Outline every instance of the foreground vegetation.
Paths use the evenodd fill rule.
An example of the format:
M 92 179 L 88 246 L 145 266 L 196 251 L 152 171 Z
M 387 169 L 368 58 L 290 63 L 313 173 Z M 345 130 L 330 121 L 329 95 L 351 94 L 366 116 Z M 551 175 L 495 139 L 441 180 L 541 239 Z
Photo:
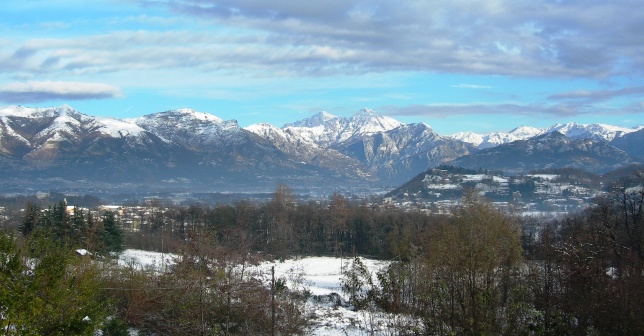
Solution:
M 97 216 L 75 211 L 69 214 L 60 208 L 27 207 L 18 223 L 9 221 L 0 237 L 0 317 L 5 334 L 92 334 L 101 328 L 105 335 L 123 335 L 132 326 L 144 334 L 164 335 L 191 334 L 207 335 L 306 334 L 309 321 L 302 308 L 307 294 L 289 290 L 280 279 L 270 282 L 257 275 L 247 273 L 244 266 L 266 257 L 284 258 L 294 255 L 364 255 L 392 260 L 389 267 L 373 277 L 358 257 L 345 272 L 342 284 L 354 307 L 367 312 L 377 310 L 413 317 L 396 326 L 399 335 L 644 335 L 644 277 L 642 245 L 644 241 L 644 179 L 640 174 L 634 179 L 625 179 L 586 210 L 552 222 L 535 218 L 516 218 L 500 212 L 474 192 L 467 193 L 451 216 L 430 216 L 334 195 L 326 202 L 295 203 L 287 186 L 279 186 L 270 202 L 262 204 L 240 201 L 231 205 L 155 208 L 137 222 L 137 230 L 121 236 L 114 213 L 106 212 Z M 120 237 L 124 238 L 125 246 L 177 253 L 183 256 L 175 266 L 164 270 L 140 269 L 133 265 L 117 267 L 109 261 L 109 252 L 122 248 Z M 91 253 L 81 256 L 73 252 L 81 247 Z

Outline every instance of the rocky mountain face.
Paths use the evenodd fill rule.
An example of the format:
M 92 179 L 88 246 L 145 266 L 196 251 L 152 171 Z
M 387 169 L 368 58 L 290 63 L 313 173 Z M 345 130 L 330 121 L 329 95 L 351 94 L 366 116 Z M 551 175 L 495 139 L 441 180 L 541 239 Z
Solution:
M 596 141 L 611 141 L 638 130 L 634 128 L 626 128 L 603 124 L 580 124 L 572 122 L 565 124 L 556 124 L 547 128 L 542 129 L 528 126 L 521 126 L 506 133 L 502 132 L 495 132 L 487 134 L 479 134 L 471 132 L 462 132 L 451 135 L 451 137 L 474 145 L 481 149 L 490 148 L 520 140 L 526 140 L 541 135 L 556 132 L 560 133 L 573 140 L 580 139 L 590 139 Z
M 526 140 L 521 140 L 482 150 L 476 153 L 464 156 L 450 162 L 451 165 L 473 169 L 489 169 L 502 170 L 508 173 L 520 173 L 538 169 L 570 167 L 580 168 L 595 173 L 602 173 L 626 165 L 637 162 L 632 156 L 604 141 L 596 141 L 584 138 L 572 139 L 559 132 L 551 132 Z
M 507 133 L 501 132 L 495 132 L 483 135 L 470 132 L 463 132 L 454 134 L 450 137 L 473 145 L 480 149 L 495 147 L 499 145 L 516 141 L 528 139 L 544 133 L 544 130 L 533 127 L 525 126 L 521 126 L 514 129 Z
M 406 181 L 429 168 L 446 163 L 470 168 L 500 169 L 510 173 L 540 168 L 571 166 L 598 172 L 642 160 L 642 130 L 621 128 L 607 125 L 564 124 L 544 129 L 523 126 L 509 132 L 488 134 L 462 133 L 450 137 L 439 135 L 424 123 L 405 124 L 365 109 L 350 117 L 340 117 L 324 112 L 280 128 L 267 124 L 256 124 L 242 129 L 235 120 L 223 120 L 215 116 L 186 109 L 167 111 L 132 119 L 115 119 L 88 116 L 65 105 L 55 108 L 31 108 L 12 106 L 0 109 L 0 177 L 4 179 L 56 179 L 101 181 L 111 183 L 140 183 L 153 184 L 180 181 L 202 186 L 212 185 L 247 186 L 264 185 L 270 188 L 281 182 L 304 187 L 316 186 L 329 189 L 359 185 L 396 185 Z
M 378 176 L 381 180 L 399 184 L 414 176 L 419 172 L 426 169 L 470 153 L 473 147 L 463 142 L 440 136 L 424 123 L 403 125 L 388 131 L 355 136 L 333 146 L 340 152 L 359 161 L 369 168 L 372 174 Z
M 314 157 L 317 163 L 329 162 L 340 163 L 361 176 L 387 184 L 397 184 L 404 181 L 429 167 L 448 161 L 469 153 L 473 146 L 454 139 L 443 137 L 434 132 L 428 125 L 422 123 L 405 125 L 391 118 L 376 115 L 371 111 L 365 109 L 349 118 L 339 117 L 323 112 L 298 122 L 286 125 L 280 129 L 264 124 L 251 125 L 247 129 L 277 144 L 277 146 L 291 152 L 307 153 L 308 158 Z M 320 156 L 320 152 L 326 153 Z
M 53 109 L 30 109 L 19 107 L 0 110 L 0 168 L 6 176 L 43 176 L 97 178 L 110 181 L 117 179 L 127 180 L 135 174 L 144 180 L 162 176 L 167 167 L 175 166 L 177 162 L 186 162 L 192 159 L 189 154 L 180 152 L 175 145 L 133 124 L 111 119 L 95 118 L 79 113 L 66 105 Z
M 373 180 L 366 168 L 363 164 L 354 158 L 345 155 L 334 149 L 320 146 L 303 137 L 298 133 L 289 128 L 281 129 L 271 125 L 265 124 L 255 124 L 248 127 L 246 129 L 274 145 L 282 152 L 297 161 L 327 170 L 337 175 L 354 176 L 368 180 Z
M 283 130 L 287 131 L 302 140 L 323 147 L 330 147 L 336 144 L 344 142 L 357 136 L 370 135 L 388 131 L 404 125 L 404 124 L 388 117 L 375 115 L 372 110 L 364 109 L 358 113 L 349 118 L 335 116 L 326 112 L 321 112 L 309 118 L 293 123 L 284 125 Z
M 632 156 L 640 159 L 640 163 L 644 161 L 644 128 L 635 132 L 631 132 L 620 137 L 613 139 L 610 144 L 626 152 Z
M 224 180 L 228 183 L 265 183 L 272 184 L 282 181 L 322 178 L 332 176 L 341 181 L 345 178 L 352 181 L 356 178 L 348 165 L 339 171 L 302 161 L 298 156 L 278 148 L 274 143 L 238 126 L 236 121 L 224 121 L 214 116 L 189 110 L 168 111 L 128 120 L 91 117 L 78 112 L 67 106 L 48 109 L 32 109 L 21 107 L 10 107 L 0 110 L 0 170 L 5 178 L 56 178 L 113 182 L 158 183 L 164 180 L 180 180 L 193 182 L 218 183 Z

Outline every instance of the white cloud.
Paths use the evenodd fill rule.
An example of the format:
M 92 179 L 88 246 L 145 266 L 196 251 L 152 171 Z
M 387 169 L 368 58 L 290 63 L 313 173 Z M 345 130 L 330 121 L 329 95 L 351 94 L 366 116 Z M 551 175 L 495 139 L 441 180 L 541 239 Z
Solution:
M 28 82 L 12 83 L 6 85 L 0 86 L 0 101 L 8 103 L 34 103 L 53 100 L 74 100 L 97 99 L 103 99 L 120 97 L 121 93 L 119 88 L 115 86 L 99 83 L 70 82 L 52 81 L 45 81 L 41 82 L 29 81 Z
M 367 2 L 360 0 L 263 1 L 243 0 L 141 0 L 141 4 L 164 6 L 184 15 L 195 16 L 207 22 L 257 30 L 274 37 L 275 48 L 304 47 L 325 47 L 344 57 L 311 59 L 309 67 L 324 68 L 327 62 L 336 62 L 336 70 L 352 69 L 365 72 L 399 70 L 428 71 L 546 77 L 565 77 L 569 76 L 604 77 L 619 72 L 620 64 L 632 64 L 636 73 L 644 73 L 644 61 L 640 36 L 644 33 L 644 15 L 637 0 L 621 0 L 606 2 L 569 1 L 561 2 L 522 0 L 507 0 L 401 1 L 375 0 Z
M 316 76 L 375 73 L 393 71 L 417 71 L 547 78 L 584 77 L 604 78 L 627 73 L 632 77 L 644 74 L 644 52 L 640 37 L 644 35 L 644 14 L 638 0 L 623 0 L 590 2 L 578 0 L 562 2 L 523 0 L 455 0 L 451 1 L 327 0 L 292 1 L 216 0 L 137 0 L 143 8 L 159 7 L 170 10 L 173 16 L 163 16 L 155 9 L 155 17 L 136 13 L 114 22 L 140 24 L 136 30 L 113 31 L 113 17 L 97 21 L 97 25 L 102 22 L 109 33 L 77 34 L 72 37 L 22 40 L 1 47 L 5 54 L 14 56 L 0 57 L 0 72 L 10 73 L 25 72 L 50 75 L 95 73 L 150 69 L 188 68 L 203 71 L 238 71 L 260 76 Z M 175 29 L 152 31 L 166 25 Z

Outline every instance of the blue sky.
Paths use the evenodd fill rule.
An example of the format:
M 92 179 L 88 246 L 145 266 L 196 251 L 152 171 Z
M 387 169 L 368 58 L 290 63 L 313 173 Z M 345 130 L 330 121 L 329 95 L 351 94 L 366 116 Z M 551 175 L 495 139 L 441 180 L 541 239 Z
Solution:
M 67 104 L 88 115 L 128 118 L 178 108 L 190 108 L 226 119 L 237 119 L 242 127 L 262 121 L 278 126 L 324 111 L 346 117 L 365 107 L 404 122 L 426 122 L 442 135 L 467 130 L 482 133 L 508 130 L 521 125 L 544 127 L 564 122 L 603 123 L 629 127 L 644 125 L 644 16 L 640 0 L 597 1 L 593 0 L 452 0 L 448 1 L 386 0 L 309 0 L 305 1 L 209 0 L 4 0 L 0 12 L 0 105 L 43 107 Z

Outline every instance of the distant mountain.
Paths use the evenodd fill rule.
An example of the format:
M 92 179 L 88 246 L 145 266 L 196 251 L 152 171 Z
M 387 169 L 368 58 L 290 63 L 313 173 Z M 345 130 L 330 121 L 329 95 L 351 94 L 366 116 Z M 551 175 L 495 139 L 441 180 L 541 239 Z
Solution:
M 525 140 L 544 133 L 544 131 L 537 128 L 526 126 L 521 126 L 507 133 L 499 132 L 495 132 L 483 135 L 478 134 L 471 132 L 463 132 L 452 135 L 451 137 L 474 145 L 481 149 L 495 147 L 502 144 L 513 142 L 519 140 Z
M 403 123 L 388 117 L 377 115 L 371 110 L 367 109 L 363 109 L 358 113 L 349 118 L 335 116 L 325 112 L 321 112 L 309 118 L 293 123 L 284 125 L 283 129 L 305 141 L 316 144 L 320 146 L 327 147 L 337 143 L 343 142 L 353 137 L 361 135 L 369 135 L 387 131 L 403 125 Z
M 66 105 L 54 108 L 31 108 L 16 106 L 0 108 L 0 180 L 20 179 L 24 181 L 64 179 L 68 181 L 101 181 L 107 183 L 137 183 L 151 185 L 181 182 L 204 188 L 214 185 L 245 187 L 270 186 L 283 182 L 296 186 L 327 189 L 399 184 L 436 165 L 448 163 L 465 167 L 495 169 L 517 172 L 540 168 L 572 166 L 599 172 L 642 160 L 642 131 L 599 124 L 586 125 L 573 123 L 558 125 L 545 129 L 523 126 L 506 133 L 477 134 L 461 133 L 451 136 L 441 136 L 424 123 L 406 124 L 365 109 L 350 117 L 339 117 L 323 112 L 280 128 L 264 123 L 241 128 L 235 120 L 224 120 L 213 115 L 188 109 L 165 111 L 131 119 L 119 119 L 94 117 L 81 113 Z
M 37 177 L 45 179 L 93 180 L 115 183 L 133 182 L 155 184 L 165 180 L 180 180 L 198 183 L 218 183 L 252 185 L 259 183 L 273 184 L 277 181 L 300 181 L 305 180 L 309 183 L 332 177 L 340 184 L 345 179 L 356 180 L 355 174 L 347 163 L 344 170 L 325 169 L 323 165 L 314 165 L 304 162 L 296 155 L 290 155 L 277 147 L 274 143 L 239 127 L 235 120 L 225 121 L 214 116 L 186 109 L 158 113 L 134 119 L 122 120 L 92 117 L 78 112 L 65 105 L 57 108 L 37 109 L 12 106 L 0 110 L 0 170 L 4 178 L 24 178 Z
M 91 117 L 80 113 L 64 105 L 58 108 L 46 109 L 31 109 L 20 107 L 11 107 L 0 110 L 0 170 L 7 176 L 24 176 L 35 175 L 44 177 L 51 176 L 70 178 L 98 178 L 109 181 L 128 181 L 132 179 L 143 181 L 163 176 L 168 168 L 177 166 L 177 162 L 189 162 L 194 158 L 188 153 L 183 153 L 173 144 L 133 124 L 113 119 Z
M 629 154 L 640 159 L 642 161 L 644 161 L 644 128 L 634 132 L 632 132 L 624 135 L 611 141 L 611 145 L 623 150 Z
M 629 133 L 636 131 L 636 129 L 625 128 L 621 127 L 603 124 L 580 124 L 572 122 L 574 123 L 561 124 L 557 124 L 546 129 L 544 133 L 558 132 L 563 134 L 572 139 L 585 139 L 609 141 L 623 136 Z
M 438 135 L 427 125 L 423 123 L 403 125 L 389 131 L 359 135 L 333 146 L 340 152 L 361 162 L 368 167 L 371 172 L 382 180 L 394 183 L 400 183 L 414 176 L 419 172 L 442 163 L 470 153 L 473 147 L 460 141 Z
M 521 140 L 482 150 L 476 153 L 459 158 L 450 162 L 450 164 L 461 167 L 475 169 L 479 168 L 501 170 L 511 173 L 520 173 L 537 169 L 571 167 L 581 168 L 595 173 L 608 171 L 637 161 L 625 152 L 602 141 L 595 141 L 591 139 L 572 139 L 558 132 L 551 132 L 526 140 Z
M 571 139 L 589 139 L 597 141 L 611 141 L 638 130 L 635 128 L 627 128 L 603 124 L 580 124 L 572 122 L 565 124 L 556 124 L 550 127 L 543 129 L 527 126 L 521 126 L 507 133 L 501 132 L 495 132 L 487 134 L 479 134 L 471 132 L 462 132 L 451 135 L 452 138 L 473 144 L 480 149 L 490 148 L 519 140 L 526 140 L 540 135 L 554 132 L 558 132 L 565 135 Z
M 188 109 L 182 109 L 157 113 L 130 120 L 127 120 L 171 143 L 178 145 L 186 151 L 196 154 L 199 158 L 198 166 L 218 168 L 212 172 L 216 174 L 222 170 L 237 174 L 243 172 L 252 173 L 256 170 L 261 171 L 269 169 L 277 173 L 283 170 L 298 169 L 299 163 L 294 162 L 280 151 L 271 143 L 240 127 L 235 120 L 225 121 L 215 116 Z
M 289 124 L 280 129 L 266 124 L 251 125 L 246 129 L 271 141 L 288 153 L 300 153 L 299 158 L 307 162 L 315 158 L 315 164 L 335 165 L 342 169 L 350 168 L 357 175 L 374 178 L 384 183 L 397 184 L 430 167 L 469 153 L 473 147 L 460 141 L 439 136 L 427 125 L 422 123 L 406 125 L 393 119 L 374 114 L 373 111 L 365 109 L 349 118 L 338 117 L 322 112 L 304 120 Z
M 341 175 L 356 176 L 367 179 L 370 179 L 367 168 L 357 160 L 341 153 L 334 149 L 321 147 L 314 143 L 302 138 L 300 134 L 294 133 L 291 128 L 281 129 L 271 125 L 265 124 L 254 124 L 245 129 L 270 142 L 285 154 L 300 162 L 331 171 Z

